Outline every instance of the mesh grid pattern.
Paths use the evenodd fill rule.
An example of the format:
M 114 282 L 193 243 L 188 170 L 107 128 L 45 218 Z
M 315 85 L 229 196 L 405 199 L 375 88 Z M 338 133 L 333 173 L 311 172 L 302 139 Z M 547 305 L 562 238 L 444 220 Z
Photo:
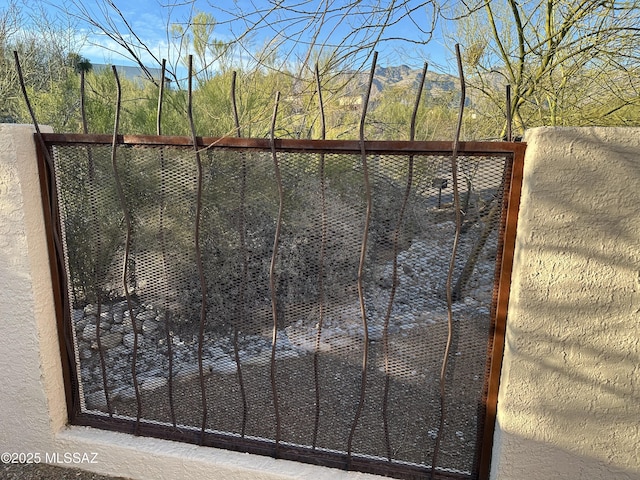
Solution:
M 473 476 L 483 424 L 479 410 L 485 390 L 492 303 L 508 157 L 463 156 L 458 159 L 459 196 L 463 219 L 452 281 L 452 328 L 445 386 L 445 412 L 441 410 L 440 375 L 448 334 L 447 276 L 456 230 L 450 158 L 436 155 L 367 155 L 366 168 L 359 154 L 277 152 L 275 163 L 271 151 L 209 147 L 201 152 L 202 190 L 198 199 L 198 171 L 194 151 L 187 147 L 118 146 L 114 171 L 110 146 L 57 146 L 53 147 L 67 269 L 73 334 L 82 412 L 110 417 L 152 421 L 171 429 L 210 432 L 231 438 L 299 446 L 311 452 L 327 451 L 430 468 L 437 447 L 437 469 Z

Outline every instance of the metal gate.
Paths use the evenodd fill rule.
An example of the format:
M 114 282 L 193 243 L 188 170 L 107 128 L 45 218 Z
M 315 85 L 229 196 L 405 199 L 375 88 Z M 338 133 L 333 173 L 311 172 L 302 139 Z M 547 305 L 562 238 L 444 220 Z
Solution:
M 523 143 L 460 143 L 454 180 L 449 142 L 385 142 L 225 139 L 198 139 L 198 155 L 187 137 L 119 137 L 115 145 L 109 136 L 43 134 L 51 162 L 41 161 L 45 207 L 49 215 L 53 272 L 57 283 L 60 335 L 66 373 L 70 422 L 76 424 L 157 437 L 402 478 L 478 478 L 488 473 L 524 147 Z

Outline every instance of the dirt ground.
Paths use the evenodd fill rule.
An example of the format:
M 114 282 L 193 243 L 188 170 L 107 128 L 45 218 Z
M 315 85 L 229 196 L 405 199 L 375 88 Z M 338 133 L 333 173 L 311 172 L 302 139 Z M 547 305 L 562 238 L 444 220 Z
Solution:
M 45 464 L 28 464 L 24 465 L 18 464 L 8 464 L 0 463 L 0 479 L 5 480 L 128 480 L 123 477 L 114 477 L 101 475 L 73 468 L 67 468 Z

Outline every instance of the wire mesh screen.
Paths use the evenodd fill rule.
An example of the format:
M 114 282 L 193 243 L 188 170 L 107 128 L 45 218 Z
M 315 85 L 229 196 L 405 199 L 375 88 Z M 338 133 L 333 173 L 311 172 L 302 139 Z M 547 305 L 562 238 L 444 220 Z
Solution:
M 113 153 L 110 145 L 57 145 L 52 147 L 67 275 L 69 336 L 75 365 L 79 418 L 97 418 L 106 429 L 113 425 L 153 426 L 155 435 L 320 464 L 413 478 L 434 473 L 442 478 L 476 478 L 483 428 L 495 288 L 511 156 L 459 156 L 456 193 L 462 215 L 456 218 L 450 157 L 434 153 L 385 153 L 275 151 L 271 149 L 207 147 L 196 156 L 189 146 L 119 145 Z M 459 232 L 453 268 L 449 274 L 457 227 Z

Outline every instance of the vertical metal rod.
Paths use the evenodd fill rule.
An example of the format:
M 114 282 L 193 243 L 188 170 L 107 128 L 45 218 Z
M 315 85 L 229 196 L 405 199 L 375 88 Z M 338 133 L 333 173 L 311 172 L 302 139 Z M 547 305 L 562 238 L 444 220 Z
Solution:
M 512 131 L 512 122 L 511 99 L 511 85 L 507 84 L 506 87 L 506 111 L 507 133 L 507 141 L 511 142 L 513 140 Z
M 368 234 L 370 225 L 372 206 L 372 200 L 366 149 L 365 148 L 365 124 L 368 104 L 375 72 L 378 52 L 374 52 L 366 96 L 364 101 L 360 124 L 360 143 L 361 157 L 363 172 L 363 180 L 365 189 L 366 209 L 358 271 L 357 284 L 357 289 L 363 326 L 363 345 L 360 396 L 355 416 L 352 425 L 347 444 L 348 468 L 350 468 L 352 457 L 352 444 L 355 433 L 363 408 L 366 389 L 368 358 L 368 347 L 369 343 L 368 326 L 364 297 L 364 266 L 366 258 Z
M 427 72 L 428 68 L 428 64 L 426 61 L 423 67 L 421 82 L 420 82 L 416 98 L 416 102 L 413 109 L 410 126 L 410 141 L 414 141 L 415 139 L 416 124 L 418 109 L 419 111 L 420 102 L 426 79 Z
M 382 410 L 383 410 L 383 421 L 386 451 L 388 459 L 392 461 L 392 454 L 389 430 L 388 407 L 388 401 L 390 386 L 390 363 L 389 340 L 388 330 L 394 301 L 398 283 L 398 264 L 399 242 L 400 236 L 403 226 L 405 213 L 413 182 L 414 160 L 414 155 L 410 155 L 408 159 L 408 168 L 406 186 L 404 196 L 402 201 L 393 235 L 393 242 L 392 246 L 393 254 L 393 259 L 392 282 L 387 308 L 384 320 L 383 335 L 383 354 L 385 373 L 385 381 Z M 416 120 L 425 80 L 428 64 L 425 62 L 422 73 L 422 79 L 419 86 L 412 114 L 410 126 L 410 141 L 415 141 L 415 136 Z
M 193 114 L 193 94 L 192 90 L 193 76 L 193 58 L 191 54 L 188 58 L 188 116 L 192 138 L 197 170 L 197 179 L 196 206 L 194 228 L 194 245 L 196 257 L 196 261 L 201 290 L 201 298 L 200 321 L 198 339 L 198 357 L 199 379 L 201 394 L 201 403 L 203 412 L 200 436 L 200 443 L 203 444 L 207 420 L 207 404 L 205 380 L 203 360 L 204 332 L 207 312 L 207 292 L 205 275 L 200 244 L 200 231 L 202 211 L 203 169 L 199 150 L 198 146 Z
M 96 330 L 96 342 L 98 346 L 99 358 L 101 372 L 106 406 L 109 416 L 113 416 L 113 411 L 108 387 L 106 363 L 100 337 L 101 310 L 102 306 L 101 290 L 99 286 L 102 275 L 100 257 L 102 249 L 102 241 L 101 226 L 98 220 L 95 178 L 95 167 L 92 146 L 87 145 L 88 177 L 91 214 L 92 223 L 95 230 L 95 236 L 92 247 L 93 251 L 92 255 L 95 262 L 94 271 L 94 288 L 96 296 L 97 311 Z M 82 129 L 84 134 L 88 134 L 88 124 L 86 115 L 85 90 L 85 70 L 80 70 L 80 104 Z
M 111 418 L 113 414 L 108 386 L 107 377 L 107 371 L 105 358 L 101 340 L 101 316 L 102 312 L 101 297 L 96 288 L 96 300 L 97 304 L 96 323 L 96 342 L 99 356 L 99 360 L 102 379 L 103 389 L 105 395 L 105 399 L 107 411 Z
M 433 456 L 431 468 L 431 478 L 433 478 L 441 445 L 446 416 L 446 376 L 453 336 L 452 287 L 456 256 L 461 232 L 462 220 L 460 206 L 459 187 L 457 173 L 458 153 L 466 95 L 466 88 L 459 44 L 455 45 L 460 80 L 461 92 L 458 120 L 453 144 L 451 160 L 453 190 L 455 217 L 455 233 L 445 289 L 446 293 L 448 317 L 448 327 L 447 340 L 441 368 L 439 383 L 440 405 L 440 421 Z
M 233 71 L 232 75 L 231 90 L 232 109 L 233 111 L 234 121 L 236 129 L 236 134 L 238 138 L 242 137 L 238 111 L 237 105 L 236 84 L 237 72 Z
M 321 139 L 326 139 L 326 121 L 324 107 L 322 92 L 321 81 L 318 65 L 316 63 L 315 68 L 316 86 L 317 86 L 319 106 L 320 110 L 321 130 Z
M 42 134 L 33 109 L 30 102 L 27 94 L 26 87 L 20 63 L 18 52 L 14 50 L 14 56 L 15 64 L 21 89 L 25 102 L 33 123 L 36 134 L 46 160 L 53 169 L 53 161 L 44 141 Z
M 111 155 L 111 161 L 117 193 L 122 210 L 126 228 L 125 247 L 123 261 L 121 280 L 133 329 L 134 336 L 131 371 L 135 393 L 137 408 L 137 412 L 135 430 L 135 435 L 139 434 L 139 426 L 142 408 L 139 384 L 137 378 L 137 368 L 138 332 L 133 306 L 133 301 L 127 283 L 132 231 L 130 213 L 126 204 L 126 200 L 117 166 L 117 138 L 118 134 L 121 105 L 121 87 L 116 67 L 112 65 L 112 70 L 116 83 L 117 95 L 113 137 L 112 136 Z
M 249 280 L 248 267 L 248 254 L 246 242 L 246 211 L 245 206 L 247 167 L 246 155 L 245 152 L 241 152 L 242 163 L 241 168 L 239 224 L 238 228 L 239 232 L 242 261 L 242 272 L 240 294 L 240 324 L 245 325 L 247 315 L 246 292 Z M 237 367 L 237 372 L 243 410 L 241 432 L 241 437 L 245 436 L 248 413 L 248 406 L 239 352 L 239 329 L 236 321 L 234 325 L 234 356 Z M 231 94 L 233 113 L 237 136 L 241 138 L 241 130 L 236 98 L 236 80 L 237 72 L 234 71 L 232 75 Z
M 279 204 L 278 214 L 271 261 L 269 273 L 273 323 L 271 361 L 271 373 L 270 377 L 271 381 L 276 428 L 275 439 L 276 457 L 278 454 L 281 432 L 281 426 L 279 410 L 279 404 L 276 380 L 276 346 L 278 330 L 278 313 L 276 284 L 275 273 L 275 267 L 278 251 L 282 224 L 284 201 L 284 195 L 281 174 L 275 144 L 275 128 L 280 97 L 279 90 L 276 95 L 270 133 L 272 159 L 274 164 L 274 172 L 278 188 Z
M 319 300 L 318 304 L 319 312 L 319 316 L 314 353 L 314 373 L 315 395 L 315 416 L 312 446 L 315 450 L 317 443 L 317 437 L 319 428 L 320 412 L 320 392 L 319 369 L 319 360 L 320 344 L 324 319 L 325 300 L 324 281 L 324 260 L 327 237 L 326 185 L 325 184 L 325 156 L 322 152 L 319 156 L 319 170 L 321 202 L 321 240 L 319 256 Z M 320 74 L 318 65 L 316 63 L 315 68 L 315 75 L 320 113 L 321 127 L 321 139 L 326 139 L 326 123 L 322 93 Z
M 164 89 L 165 83 L 166 59 L 162 59 L 161 70 L 161 75 L 159 88 L 158 103 L 157 111 L 156 132 L 158 136 L 162 135 L 162 130 L 161 125 L 163 105 Z
M 159 151 L 161 174 L 159 216 L 159 232 L 162 256 L 163 276 L 168 289 L 170 284 L 166 242 L 166 234 L 164 220 L 164 216 L 166 208 L 165 197 L 166 199 L 166 162 L 164 154 L 164 148 L 160 147 Z M 164 322 L 167 346 L 168 366 L 168 391 L 171 422 L 175 428 L 177 425 L 175 410 L 173 376 L 173 343 L 172 339 L 168 297 L 168 292 L 165 292 L 165 297 L 163 302 L 164 318 Z M 157 110 L 156 133 L 158 136 L 162 136 L 162 113 L 163 109 L 166 63 L 166 59 L 162 59 L 161 76 L 158 95 L 158 105 Z
M 80 104 L 81 116 L 82 130 L 84 134 L 88 134 L 88 124 L 86 116 L 86 104 L 85 99 L 86 101 L 85 90 L 85 71 L 81 69 L 80 74 Z
M 37 138 L 43 154 L 51 172 L 55 173 L 55 166 L 50 152 L 45 143 L 36 117 L 27 93 L 25 82 L 19 58 L 18 52 L 14 50 L 14 57 L 17 74 L 23 97 L 33 123 Z M 57 231 L 54 228 L 54 243 L 60 259 L 64 258 L 62 242 Z
M 71 288 L 68 284 L 68 275 L 63 246 L 59 227 L 51 229 L 56 257 L 56 266 L 62 274 L 60 289 L 68 295 L 61 295 L 61 307 L 64 315 L 63 326 L 66 360 L 70 370 L 70 381 L 72 385 L 80 381 L 79 369 L 74 352 L 75 348 L 72 339 L 70 311 L 70 299 L 68 294 Z M 39 125 L 27 93 L 24 78 L 19 59 L 18 51 L 14 51 L 14 60 L 19 83 L 26 106 L 37 134 L 36 137 L 40 147 L 40 152 L 44 159 L 48 170 L 49 192 L 56 192 L 56 170 L 52 156 L 42 136 Z M 72 405 L 68 406 L 67 411 L 70 416 L 80 412 L 81 404 L 77 395 L 78 387 L 67 398 L 71 400 Z M 58 202 L 50 195 L 52 224 L 56 226 L 60 217 Z

